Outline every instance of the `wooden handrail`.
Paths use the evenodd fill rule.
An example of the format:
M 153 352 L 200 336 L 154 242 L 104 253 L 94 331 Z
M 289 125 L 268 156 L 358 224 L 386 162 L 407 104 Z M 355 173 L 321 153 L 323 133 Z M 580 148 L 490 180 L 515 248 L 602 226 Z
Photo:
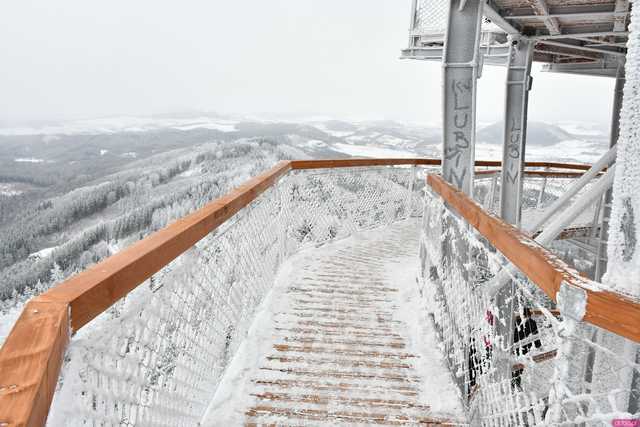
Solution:
M 291 161 L 291 165 L 292 169 L 313 169 L 359 167 L 384 166 L 413 165 L 432 166 L 438 166 L 442 162 L 438 159 L 422 158 L 407 158 L 385 159 L 351 158 L 345 159 L 313 160 L 295 160 Z
M 525 176 L 538 176 L 550 178 L 578 178 L 584 175 L 584 172 L 553 171 L 547 170 L 525 170 L 524 172 Z M 501 169 L 488 169 L 484 170 L 478 170 L 473 173 L 477 176 L 482 175 L 493 175 L 501 172 Z
M 64 353 L 70 336 L 69 319 L 69 304 L 49 301 L 45 295 L 34 298 L 27 303 L 0 351 L 0 426 L 43 426 L 46 421 L 52 397 L 54 393 L 62 364 Z
M 437 166 L 442 162 L 438 159 L 414 158 L 410 159 L 353 159 L 282 161 L 268 171 L 254 178 L 222 197 L 123 250 L 33 299 L 27 304 L 0 350 L 0 426 L 35 426 L 44 425 L 57 382 L 65 350 L 70 336 L 192 246 L 254 200 L 292 169 L 342 168 L 346 167 L 412 165 Z M 583 165 L 567 165 L 535 162 L 526 164 L 532 167 L 561 167 L 569 169 L 582 169 Z M 477 167 L 500 167 L 500 161 L 476 161 Z
M 525 162 L 525 167 L 540 167 L 551 168 L 566 169 L 581 170 L 586 171 L 590 169 L 592 165 L 586 164 L 567 163 L 553 162 Z
M 448 206 L 457 212 L 534 283 L 540 287 L 554 302 L 563 282 L 577 287 L 585 291 L 587 296 L 586 311 L 584 317 L 585 321 L 632 340 L 640 343 L 640 300 L 630 298 L 615 292 L 603 289 L 600 284 L 580 276 L 557 257 L 520 230 L 489 213 L 465 194 L 455 188 L 438 175 L 429 174 L 427 180 L 430 187 L 441 196 Z
M 409 165 L 436 166 L 441 165 L 441 159 L 425 158 L 404 158 L 388 159 L 349 158 L 345 159 L 315 160 L 295 160 L 291 162 L 293 169 L 311 169 L 326 168 L 347 167 L 370 166 Z M 549 162 L 525 162 L 525 167 L 543 167 L 561 169 L 578 170 L 587 171 L 592 165 Z M 527 174 L 539 175 L 552 174 L 571 176 L 581 176 L 582 174 L 578 172 L 552 171 L 527 171 Z M 475 167 L 501 167 L 502 161 L 480 160 L 475 160 Z

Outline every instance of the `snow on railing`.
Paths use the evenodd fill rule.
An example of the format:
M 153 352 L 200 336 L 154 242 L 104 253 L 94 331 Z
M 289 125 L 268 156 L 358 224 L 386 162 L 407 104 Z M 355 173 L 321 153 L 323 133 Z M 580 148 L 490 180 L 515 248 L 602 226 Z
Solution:
M 442 343 L 445 357 L 467 405 L 469 419 L 479 425 L 536 425 L 546 423 L 554 425 L 606 425 L 614 419 L 630 419 L 640 417 L 640 344 L 640 302 L 624 297 L 578 275 L 550 253 L 521 232 L 488 213 L 462 193 L 456 190 L 437 176 L 430 175 L 425 205 L 421 243 L 421 290 L 427 310 L 431 313 Z M 504 270 L 512 279 L 492 300 L 483 289 Z

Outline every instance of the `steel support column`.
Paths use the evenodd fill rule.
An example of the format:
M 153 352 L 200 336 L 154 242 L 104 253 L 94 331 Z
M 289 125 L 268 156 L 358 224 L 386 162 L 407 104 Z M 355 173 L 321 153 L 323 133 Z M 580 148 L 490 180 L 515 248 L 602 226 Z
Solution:
M 482 15 L 483 0 L 450 0 L 443 63 L 444 82 L 443 99 L 443 159 L 442 166 L 443 178 L 467 194 L 472 195 L 474 166 L 475 132 L 476 90 L 480 64 L 478 52 Z
M 500 191 L 500 215 L 505 221 L 518 226 L 520 225 L 522 191 L 524 172 L 528 96 L 531 78 L 531 67 L 535 42 L 522 38 L 510 38 L 511 43 L 508 56 L 506 86 L 502 168 Z M 497 293 L 495 303 L 499 311 L 499 318 L 505 322 L 496 324 L 496 332 L 503 341 L 497 353 L 500 357 L 497 364 L 498 372 L 506 378 L 511 378 L 512 358 L 511 347 L 513 343 L 513 330 L 515 326 L 515 283 L 511 282 Z
M 523 184 L 526 140 L 528 93 L 531 87 L 531 67 L 535 42 L 525 39 L 512 39 L 510 48 L 507 73 L 502 167 L 500 207 L 500 216 L 507 222 L 519 226 L 521 217 L 522 188 Z
M 482 15 L 483 0 L 450 0 L 443 56 L 443 141 L 442 174 L 443 178 L 472 197 L 473 191 L 474 160 L 476 120 L 476 91 L 480 64 L 479 45 Z M 463 237 L 464 230 L 458 230 L 458 237 L 442 243 L 442 263 L 463 272 L 463 280 L 469 281 L 471 276 L 468 271 L 469 247 L 467 242 Z M 470 391 L 471 365 L 465 370 L 464 379 L 457 376 L 458 385 L 469 395 Z M 444 218 L 443 227 L 455 228 L 452 218 Z M 474 342 L 468 342 L 465 347 L 465 359 L 469 360 L 470 349 Z M 453 245 L 457 246 L 457 252 L 462 255 L 458 258 L 451 257 Z

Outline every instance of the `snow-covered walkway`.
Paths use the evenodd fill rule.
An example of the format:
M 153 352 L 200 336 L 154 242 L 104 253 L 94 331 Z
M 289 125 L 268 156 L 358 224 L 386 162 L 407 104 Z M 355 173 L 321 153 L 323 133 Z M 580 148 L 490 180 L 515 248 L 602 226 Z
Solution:
M 421 306 L 416 284 L 419 228 L 416 221 L 411 220 L 361 234 L 298 254 L 285 265 L 274 288 L 262 306 L 246 340 L 237 353 L 203 421 L 204 426 L 275 425 L 427 425 L 462 419 L 459 397 L 441 357 L 434 334 Z

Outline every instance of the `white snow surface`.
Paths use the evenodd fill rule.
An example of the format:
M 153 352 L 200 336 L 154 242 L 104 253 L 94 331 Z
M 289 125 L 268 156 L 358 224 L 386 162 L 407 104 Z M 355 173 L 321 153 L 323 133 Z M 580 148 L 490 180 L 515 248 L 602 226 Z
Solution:
M 600 159 L 604 152 L 601 146 L 589 144 L 582 140 L 567 140 L 546 146 L 539 146 L 531 144 L 527 145 L 526 150 L 526 161 L 562 161 L 576 163 L 593 163 Z M 476 145 L 476 159 L 487 160 L 501 159 L 503 154 L 502 144 L 493 144 L 479 141 Z
M 0 347 L 1 347 L 14 325 L 21 313 L 23 308 L 22 304 L 19 305 L 8 310 L 4 313 L 0 313 Z
M 573 135 L 590 136 L 607 137 L 607 136 L 598 124 L 591 124 L 583 122 L 560 122 L 555 124 L 566 132 L 567 132 Z
M 373 282 L 398 288 L 393 303 L 395 308 L 393 320 L 401 323 L 401 334 L 407 346 L 401 350 L 418 356 L 412 364 L 411 374 L 419 379 L 419 393 L 416 399 L 419 404 L 429 406 L 433 417 L 460 420 L 464 418 L 460 397 L 442 357 L 437 339 L 425 312 L 420 306 L 416 280 L 418 272 L 417 221 L 409 220 L 390 227 L 368 231 L 322 247 L 304 250 L 284 263 L 279 272 L 274 286 L 261 305 L 248 334 L 229 366 L 201 422 L 201 426 L 239 426 L 247 422 L 245 412 L 256 405 L 272 405 L 283 409 L 297 411 L 311 410 L 366 412 L 362 407 L 354 407 L 344 403 L 345 399 L 356 398 L 399 399 L 392 385 L 378 378 L 373 384 L 384 391 L 377 397 L 361 390 L 354 395 L 352 391 L 325 391 L 321 393 L 322 398 L 328 398 L 328 403 L 261 401 L 255 395 L 263 391 L 256 385 L 255 380 L 278 381 L 284 377 L 277 369 L 272 371 L 261 369 L 265 364 L 267 355 L 274 355 L 274 343 L 296 337 L 278 335 L 277 328 L 292 327 L 297 320 L 294 299 L 290 291 L 304 286 L 304 279 L 316 280 L 308 277 L 308 271 L 316 269 L 322 274 L 357 274 L 358 269 L 342 263 L 350 259 L 367 256 L 362 251 L 363 243 L 374 253 L 382 252 L 381 277 L 368 277 Z M 398 246 L 405 245 L 412 249 L 395 256 L 387 252 L 393 249 L 385 246 L 386 239 L 393 239 L 395 232 Z M 282 364 L 274 366 L 290 369 L 319 370 L 318 365 L 301 362 L 294 365 Z M 362 385 L 364 381 L 348 379 L 333 380 L 322 377 L 316 381 L 326 385 L 351 382 Z M 320 369 L 347 371 L 349 367 L 328 361 Z M 383 375 L 389 372 L 371 368 L 350 368 L 356 372 Z M 345 349 L 355 350 L 355 346 L 323 343 L 338 351 Z M 294 387 L 286 389 L 287 394 L 309 393 L 308 389 Z M 311 425 L 335 425 L 336 420 L 326 422 L 317 420 Z M 332 264 L 345 266 L 343 271 L 330 270 Z M 324 352 L 323 357 L 340 359 L 339 355 Z M 349 314 L 367 315 L 366 307 Z M 265 420 L 277 423 L 284 422 L 282 416 Z M 403 408 L 409 416 L 414 415 L 411 408 Z M 317 357 L 315 353 L 309 356 L 304 353 L 295 353 L 304 357 Z M 375 412 L 385 413 L 385 408 L 376 408 Z M 373 320 L 369 327 L 376 328 L 377 322 Z M 335 319 L 342 324 L 351 320 Z M 367 337 L 370 341 L 383 338 Z M 299 420 L 291 420 L 290 423 L 299 424 Z M 347 425 L 364 425 L 356 422 Z M 319 339 L 331 339 L 330 335 Z M 311 395 L 320 393 L 312 390 Z
M 34 252 L 29 255 L 29 258 L 39 259 L 42 258 L 49 256 L 57 247 L 58 246 L 56 246 L 52 247 L 44 248 L 38 251 Z
M 624 88 L 623 103 L 620 118 L 620 132 L 618 143 L 615 178 L 613 188 L 613 200 L 609 232 L 607 273 L 602 281 L 621 292 L 634 296 L 640 297 L 640 248 L 638 244 L 640 232 L 640 140 L 637 136 L 640 132 L 640 7 L 634 2 L 631 21 L 626 64 L 626 82 Z
M 352 156 L 361 157 L 374 157 L 372 158 L 381 157 L 401 158 L 408 157 L 406 158 L 416 157 L 418 154 L 407 151 L 374 146 L 356 145 L 341 143 L 336 143 L 331 146 L 335 150 Z
M 23 192 L 14 188 L 12 184 L 6 183 L 0 183 L 0 196 L 14 196 L 22 194 Z
M 42 163 L 46 161 L 44 159 L 34 158 L 17 158 L 13 161 L 20 163 Z

